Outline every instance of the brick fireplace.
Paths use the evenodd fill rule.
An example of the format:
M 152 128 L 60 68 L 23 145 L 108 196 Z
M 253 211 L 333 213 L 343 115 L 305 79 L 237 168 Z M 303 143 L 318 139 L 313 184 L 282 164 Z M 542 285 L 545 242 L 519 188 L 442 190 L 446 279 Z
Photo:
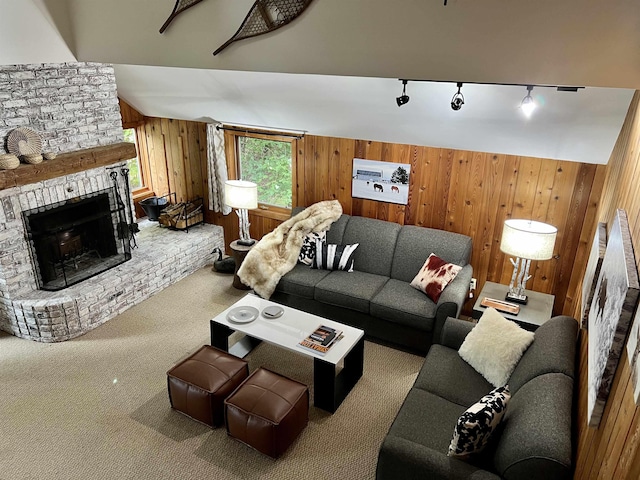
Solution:
M 180 279 L 211 262 L 211 250 L 224 245 L 222 227 L 204 224 L 185 232 L 167 230 L 152 222 L 142 222 L 136 238 L 137 247 L 130 250 L 131 259 L 70 286 L 43 290 L 44 279 L 39 263 L 44 261 L 34 248 L 35 234 L 27 216 L 37 216 L 55 207 L 70 205 L 110 192 L 114 187 L 110 171 L 121 171 L 135 154 L 134 145 L 122 143 L 122 129 L 113 68 L 109 65 L 82 63 L 0 66 L 0 141 L 0 152 L 4 152 L 6 135 L 15 127 L 28 126 L 42 135 L 44 151 L 58 152 L 58 157 L 38 165 L 22 165 L 14 170 L 0 170 L 0 330 L 21 337 L 43 342 L 65 341 L 83 334 Z M 81 228 L 88 214 L 80 208 L 68 223 L 69 231 L 64 255 L 54 261 L 68 261 L 66 267 L 73 275 L 79 259 L 74 257 L 99 248 L 83 236 L 89 229 L 106 227 L 105 221 Z M 124 219 L 110 216 L 116 233 Z M 126 191 L 122 176 L 117 176 L 119 194 Z M 133 205 L 131 196 L 122 199 L 124 204 Z M 124 255 L 124 249 L 116 245 L 115 253 Z M 110 211 L 114 206 L 111 197 L 107 201 Z
M 216 247 L 224 247 L 223 228 L 213 225 L 201 225 L 187 232 L 166 230 L 154 222 L 143 222 L 136 238 L 137 247 L 132 249 L 130 260 L 72 286 L 56 291 L 40 290 L 38 270 L 25 227 L 24 212 L 40 209 L 51 202 L 60 202 L 101 192 L 110 187 L 109 167 L 98 167 L 33 183 L 0 190 L 0 330 L 21 337 L 43 342 L 58 342 L 79 336 L 96 327 L 169 285 L 211 262 L 211 251 Z M 0 172 L 0 185 L 6 177 L 8 172 Z M 32 170 L 34 166 L 25 165 L 16 169 Z

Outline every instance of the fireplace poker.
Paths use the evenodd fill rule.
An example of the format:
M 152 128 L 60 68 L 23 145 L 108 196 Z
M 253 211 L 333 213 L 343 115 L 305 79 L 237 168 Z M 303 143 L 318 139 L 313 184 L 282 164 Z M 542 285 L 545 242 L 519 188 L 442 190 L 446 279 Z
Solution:
M 120 238 L 127 238 L 127 241 L 129 241 L 129 245 L 131 248 L 130 235 L 128 224 L 125 217 L 123 220 L 122 215 L 126 214 L 121 212 L 125 212 L 126 208 L 122 199 L 119 192 L 117 177 L 118 177 L 118 173 L 115 171 L 111 171 L 109 174 L 112 180 L 113 181 L 116 199 L 116 203 L 118 204 L 118 215 L 119 219 L 118 230 Z
M 121 169 L 121 174 L 124 178 L 125 191 L 127 200 L 127 212 L 129 224 L 130 237 L 133 241 L 133 247 L 137 247 L 137 243 L 135 237 L 135 235 L 139 230 L 138 224 L 134 222 L 132 209 L 131 206 L 131 194 L 129 182 L 129 170 L 126 166 Z

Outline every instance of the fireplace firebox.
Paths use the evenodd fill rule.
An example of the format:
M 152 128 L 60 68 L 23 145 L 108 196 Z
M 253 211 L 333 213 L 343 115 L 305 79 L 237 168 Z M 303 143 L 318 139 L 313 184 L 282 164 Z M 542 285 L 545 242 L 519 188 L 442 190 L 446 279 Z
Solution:
M 117 199 L 117 192 L 112 188 L 23 212 L 27 236 L 29 242 L 39 288 L 43 290 L 57 291 L 87 279 L 116 266 L 130 259 L 129 229 L 123 206 Z

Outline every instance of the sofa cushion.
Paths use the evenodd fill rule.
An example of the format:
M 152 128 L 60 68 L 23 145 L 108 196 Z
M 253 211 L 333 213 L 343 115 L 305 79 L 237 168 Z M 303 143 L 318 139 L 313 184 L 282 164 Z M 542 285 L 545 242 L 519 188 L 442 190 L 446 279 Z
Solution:
M 427 259 L 418 273 L 411 282 L 410 285 L 426 294 L 430 299 L 437 303 L 443 291 L 446 287 L 456 276 L 462 268 L 461 266 L 446 262 L 432 252 Z
M 503 418 L 511 395 L 507 386 L 496 388 L 483 397 L 464 412 L 457 421 L 451 443 L 448 452 L 448 456 L 466 458 L 472 454 L 480 452 L 484 449 Z
M 487 308 L 476 325 L 467 336 L 459 350 L 460 356 L 487 379 L 491 383 L 497 387 L 505 385 L 524 352 L 534 340 L 534 334 L 523 329 L 514 322 L 507 320 L 493 308 Z
M 312 266 L 313 269 L 332 270 L 341 270 L 351 272 L 353 271 L 354 262 L 353 258 L 356 250 L 359 244 L 345 245 L 341 245 L 325 243 L 316 239 L 316 251 Z
M 449 401 L 460 405 L 465 408 L 471 405 L 494 388 L 488 381 L 461 358 L 456 350 L 437 344 L 432 345 L 414 384 L 414 387 L 428 391 Z
M 507 480 L 526 479 L 540 480 L 552 478 L 571 478 L 571 465 L 572 453 L 571 436 L 573 380 L 564 374 L 551 373 L 536 377 L 521 387 L 512 397 L 502 424 L 503 428 L 494 456 L 494 465 L 500 475 Z
M 355 269 L 359 271 L 389 277 L 397 238 L 401 226 L 396 223 L 362 217 L 350 217 L 345 229 L 342 244 L 360 244 L 355 254 Z
M 461 234 L 416 226 L 406 225 L 401 228 L 397 240 L 390 277 L 410 283 L 422 266 L 426 258 L 433 253 L 447 262 L 462 266 L 468 264 L 470 259 L 472 242 L 471 238 Z
M 395 323 L 402 324 L 415 328 L 428 331 L 433 331 L 434 318 L 436 315 L 436 304 L 422 293 L 411 287 L 408 283 L 392 279 L 389 279 L 379 292 L 375 295 L 371 301 L 370 312 L 373 316 Z
M 509 379 L 509 385 L 512 393 L 517 392 L 520 387 L 535 377 L 547 373 L 562 373 L 574 379 L 574 360 L 578 325 L 575 319 L 565 316 L 551 318 L 535 331 L 535 341 L 524 354 Z
M 331 272 L 324 270 L 315 270 L 306 265 L 298 264 L 290 271 L 282 277 L 276 287 L 276 291 L 288 294 L 292 294 L 306 298 L 313 299 L 316 284 Z
M 420 389 L 412 388 L 409 392 L 390 429 L 388 434 L 404 438 L 440 452 L 446 454 L 451 441 L 451 435 L 458 419 L 466 408 Z
M 383 286 L 387 282 L 388 278 L 383 276 L 357 271 L 350 272 L 338 271 L 333 271 L 317 283 L 315 288 L 314 299 L 321 302 L 362 312 L 369 313 L 370 301 Z
M 339 219 L 332 223 L 327 233 L 326 241 L 329 243 L 340 244 L 344 243 L 343 238 L 345 229 L 351 217 L 350 215 L 342 214 Z
M 306 265 L 311 266 L 315 257 L 316 251 L 316 241 L 318 240 L 322 242 L 326 242 L 326 230 L 321 232 L 311 232 L 304 237 L 303 242 L 298 259 L 298 262 Z

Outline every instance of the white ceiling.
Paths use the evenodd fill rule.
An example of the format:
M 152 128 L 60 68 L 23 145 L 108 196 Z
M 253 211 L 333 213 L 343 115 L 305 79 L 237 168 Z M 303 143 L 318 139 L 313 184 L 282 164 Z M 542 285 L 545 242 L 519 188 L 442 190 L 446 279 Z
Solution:
M 0 0 L 0 65 L 81 60 L 115 63 L 119 95 L 146 115 L 195 120 L 209 119 L 260 126 L 305 130 L 312 134 L 357 138 L 601 163 L 606 163 L 623 122 L 634 88 L 640 87 L 640 21 L 636 0 L 575 0 L 530 2 L 522 0 L 450 0 L 445 8 L 440 0 L 315 0 L 297 21 L 273 33 L 237 42 L 214 58 L 210 53 L 235 32 L 254 0 L 206 0 L 177 17 L 162 36 L 157 31 L 172 10 L 175 0 Z M 467 104 L 457 113 L 448 107 L 457 80 L 483 82 L 591 86 L 576 93 L 558 92 L 551 88 L 535 87 L 534 96 L 542 105 L 528 121 L 517 110 L 526 88 L 467 84 L 462 88 Z M 412 101 L 399 109 L 394 102 L 402 87 L 397 78 L 451 80 L 455 83 L 410 82 L 407 89 Z M 22 26 L 29 24 L 29 36 Z

